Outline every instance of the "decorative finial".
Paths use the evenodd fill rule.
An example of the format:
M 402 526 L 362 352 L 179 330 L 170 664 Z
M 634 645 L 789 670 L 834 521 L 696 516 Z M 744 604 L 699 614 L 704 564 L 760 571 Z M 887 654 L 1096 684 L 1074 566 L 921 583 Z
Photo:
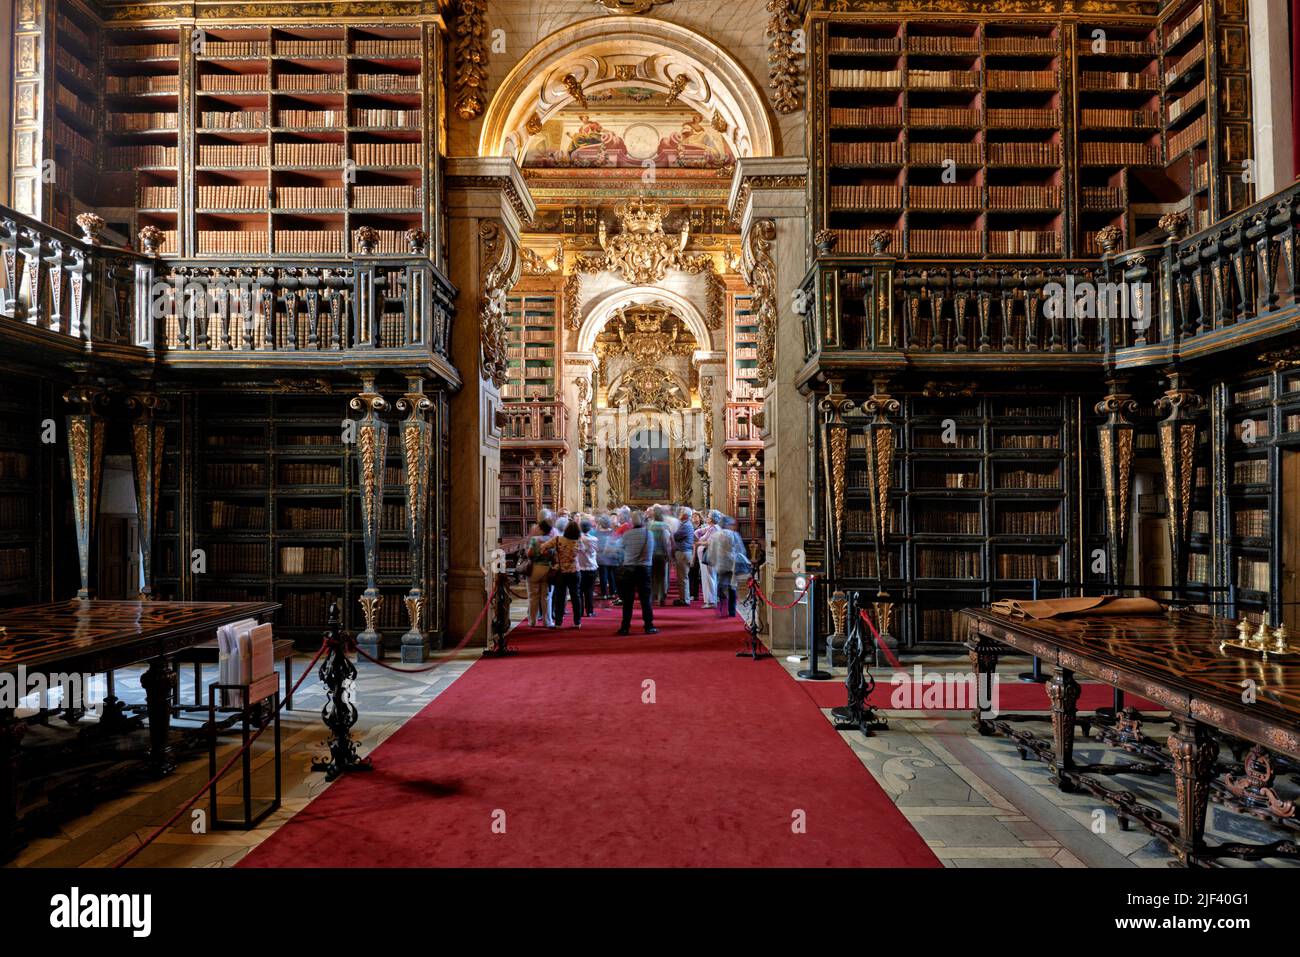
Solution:
M 838 234 L 828 229 L 818 230 L 814 237 L 814 244 L 819 255 L 828 255 L 833 252 L 838 242 Z
M 377 230 L 369 226 L 360 226 L 356 232 L 356 240 L 360 254 L 370 255 L 375 253 L 379 240 L 379 235 Z
M 1108 254 L 1116 252 L 1119 248 L 1123 240 L 1123 234 L 1119 227 L 1112 224 L 1104 227 L 1096 232 L 1096 238 L 1103 251 Z
M 150 256 L 159 256 L 166 237 L 161 229 L 153 225 L 146 225 L 139 230 L 138 236 L 143 252 Z
M 105 220 L 97 214 L 87 212 L 78 215 L 75 220 L 82 232 L 84 241 L 96 246 L 101 245 L 100 235 L 107 225 Z
M 425 252 L 428 241 L 428 234 L 422 229 L 411 227 L 406 230 L 405 236 L 410 252 L 414 254 L 421 254 Z

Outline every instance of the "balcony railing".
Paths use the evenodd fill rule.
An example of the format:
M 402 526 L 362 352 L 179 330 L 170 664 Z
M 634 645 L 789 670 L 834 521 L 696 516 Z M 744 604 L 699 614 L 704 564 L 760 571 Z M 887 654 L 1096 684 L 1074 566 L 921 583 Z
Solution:
M 502 440 L 509 444 L 522 445 L 544 442 L 561 442 L 566 441 L 568 408 L 561 400 L 509 402 L 503 404 L 504 425 L 502 431 Z
M 1069 364 L 1091 357 L 1120 365 L 1162 362 L 1237 345 L 1252 344 L 1295 330 L 1300 304 L 1297 256 L 1299 182 L 1197 234 L 1181 239 L 1182 216 L 1172 215 L 1161 221 L 1169 236 L 1165 243 L 1106 254 L 1093 260 L 1011 260 L 968 264 L 953 260 L 901 260 L 887 255 L 857 256 L 821 255 L 807 276 L 797 305 L 801 305 L 806 357 L 833 361 L 834 355 L 846 353 L 880 358 L 954 354 L 1037 356 L 1050 363 L 1053 354 Z
M 0 319 L 44 331 L 76 348 L 91 349 L 96 344 L 135 345 L 140 331 L 134 325 L 134 297 L 135 265 L 139 258 L 128 251 L 93 244 L 43 224 L 0 205 Z
M 455 290 L 425 255 L 357 255 L 347 260 L 318 258 L 242 260 L 160 258 L 82 240 L 0 206 L 0 318 L 67 339 L 78 347 L 92 350 L 97 343 L 136 347 L 170 363 L 223 359 L 260 365 L 334 357 L 347 352 L 379 353 L 399 363 L 435 356 L 447 361 Z
M 144 275 L 138 289 L 147 290 L 146 305 L 156 338 L 152 344 L 159 352 L 214 353 L 309 353 L 360 350 L 409 350 L 447 358 L 454 292 L 424 255 L 357 257 L 347 261 L 311 259 L 240 264 L 209 260 L 152 260 L 141 269 Z

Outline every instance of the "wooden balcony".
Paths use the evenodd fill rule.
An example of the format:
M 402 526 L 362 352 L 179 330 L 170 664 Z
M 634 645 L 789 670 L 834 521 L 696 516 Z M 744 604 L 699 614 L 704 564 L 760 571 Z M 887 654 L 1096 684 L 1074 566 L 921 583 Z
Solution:
M 89 357 L 181 369 L 324 372 L 362 367 L 369 370 L 430 371 L 454 387 L 460 381 L 448 354 L 456 291 L 425 255 L 358 255 L 345 259 L 275 257 L 258 260 L 168 259 L 92 244 L 0 207 L 0 254 L 4 263 L 0 326 L 11 340 L 40 346 L 41 352 L 80 353 Z
M 910 368 L 932 371 L 1100 371 L 1205 361 L 1231 351 L 1256 352 L 1286 345 L 1296 338 L 1300 301 L 1297 226 L 1300 183 L 1295 184 L 1186 239 L 1180 236 L 1181 217 L 1166 217 L 1168 237 L 1162 244 L 1109 253 L 1092 260 L 1017 260 L 972 262 L 902 259 L 886 256 L 820 256 L 804 280 L 800 301 L 806 361 L 800 382 L 822 371 L 843 374 L 899 371 Z
M 503 403 L 502 412 L 502 445 L 506 448 L 551 448 L 568 449 L 567 432 L 568 408 L 561 400 L 535 400 Z
M 764 447 L 763 430 L 760 425 L 763 412 L 763 402 L 727 402 L 725 408 L 725 449 L 760 449 Z

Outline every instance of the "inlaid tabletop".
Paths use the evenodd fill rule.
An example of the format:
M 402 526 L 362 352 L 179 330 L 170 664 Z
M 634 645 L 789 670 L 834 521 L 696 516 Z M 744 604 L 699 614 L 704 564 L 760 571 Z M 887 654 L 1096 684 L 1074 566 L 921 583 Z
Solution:
M 1145 695 L 1182 711 L 1193 701 L 1211 702 L 1292 728 L 1300 728 L 1300 658 L 1262 660 L 1258 655 L 1220 648 L 1221 643 L 1238 639 L 1237 623 L 1188 611 L 1171 611 L 1163 615 L 1138 617 L 1101 615 L 1042 620 L 1013 618 L 984 609 L 965 609 L 980 634 L 1006 641 L 1021 650 L 1073 670 L 1085 661 L 1094 667 L 1081 669 L 1111 684 L 1118 674 L 1150 680 L 1154 689 L 1142 689 Z M 1248 688 L 1254 692 L 1255 703 L 1242 700 Z M 1175 693 L 1153 698 L 1163 689 Z
M 168 645 L 193 643 L 205 639 L 220 625 L 249 618 L 262 618 L 281 607 L 275 602 L 206 602 L 74 600 L 0 610 L 0 625 L 6 629 L 0 636 L 0 672 L 15 672 L 20 665 L 31 670 L 81 663 L 93 658 L 117 658 L 122 664 L 172 650 Z M 138 649 L 140 658 L 129 657 Z

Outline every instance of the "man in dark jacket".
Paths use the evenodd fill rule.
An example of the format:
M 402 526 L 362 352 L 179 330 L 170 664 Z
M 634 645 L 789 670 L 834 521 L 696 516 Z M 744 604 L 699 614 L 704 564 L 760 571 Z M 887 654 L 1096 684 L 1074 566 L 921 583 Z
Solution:
M 653 623 L 653 610 L 650 588 L 650 573 L 655 551 L 655 543 L 645 526 L 644 514 L 634 510 L 631 515 L 631 527 L 622 537 L 623 562 L 620 569 L 619 584 L 622 612 L 622 624 L 617 634 L 628 635 L 630 631 L 634 597 L 640 601 L 645 634 L 653 634 L 659 632 Z
M 695 527 L 693 521 L 693 510 L 685 506 L 679 513 L 679 524 L 673 535 L 674 557 L 679 587 L 679 596 L 674 602 L 674 606 L 685 606 L 691 603 L 690 575 L 695 543 Z

